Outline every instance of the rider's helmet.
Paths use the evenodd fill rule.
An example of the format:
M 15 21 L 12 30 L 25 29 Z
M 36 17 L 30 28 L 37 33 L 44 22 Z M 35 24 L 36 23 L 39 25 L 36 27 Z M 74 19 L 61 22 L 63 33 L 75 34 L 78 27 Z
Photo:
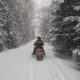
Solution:
M 36 38 L 39 40 L 41 40 L 41 37 L 39 36 Z

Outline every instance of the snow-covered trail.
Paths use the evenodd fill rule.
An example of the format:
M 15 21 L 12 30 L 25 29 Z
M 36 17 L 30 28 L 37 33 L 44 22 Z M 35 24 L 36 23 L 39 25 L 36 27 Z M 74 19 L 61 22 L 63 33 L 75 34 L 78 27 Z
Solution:
M 74 66 L 73 64 L 67 61 L 59 59 L 60 58 L 56 58 L 53 54 L 51 45 L 50 47 L 49 44 L 45 44 L 45 47 L 46 55 L 43 61 L 37 61 L 35 57 L 36 56 L 32 56 L 33 46 L 34 41 L 33 41 L 29 43 L 24 46 L 18 47 L 20 48 L 10 50 L 2 53 L 0 53 L 0 80 L 80 80 L 80 71 L 76 70 L 73 66 L 72 68 L 72 64 Z

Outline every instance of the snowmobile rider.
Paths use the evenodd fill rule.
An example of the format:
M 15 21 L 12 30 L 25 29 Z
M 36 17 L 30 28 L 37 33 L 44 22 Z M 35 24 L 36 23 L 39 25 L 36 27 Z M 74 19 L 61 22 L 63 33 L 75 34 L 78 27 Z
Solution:
M 41 41 L 41 37 L 37 37 L 37 39 L 35 43 L 34 44 L 35 47 L 34 48 L 33 54 L 37 54 L 35 52 L 37 48 L 43 48 L 44 44 L 42 40 Z M 44 52 L 44 49 L 43 50 Z M 45 52 L 44 53 L 45 55 Z

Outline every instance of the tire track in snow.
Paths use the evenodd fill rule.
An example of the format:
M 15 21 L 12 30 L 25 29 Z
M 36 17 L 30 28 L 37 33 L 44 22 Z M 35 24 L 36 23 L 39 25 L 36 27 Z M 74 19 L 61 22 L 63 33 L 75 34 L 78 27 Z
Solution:
M 47 60 L 47 62 L 49 65 L 49 67 L 50 65 L 53 70 L 55 69 L 57 74 L 59 74 L 59 75 L 61 79 L 62 80 L 66 80 L 66 78 L 64 76 L 56 66 L 56 65 L 51 62 L 52 61 Z
M 51 64 L 50 66 L 46 61 L 46 65 L 50 76 L 51 76 L 51 80 L 59 80 L 57 78 L 59 78 L 59 79 L 60 80 L 60 79 L 58 75 L 59 74 L 57 74 L 55 69 L 51 68 Z
M 34 63 L 31 59 L 29 66 L 29 73 L 28 80 L 34 80 L 34 68 L 33 63 Z

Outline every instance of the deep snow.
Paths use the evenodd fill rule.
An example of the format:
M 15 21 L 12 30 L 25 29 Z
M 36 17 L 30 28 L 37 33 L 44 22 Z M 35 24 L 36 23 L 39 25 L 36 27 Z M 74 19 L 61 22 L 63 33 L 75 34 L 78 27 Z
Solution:
M 53 49 L 52 48 L 49 44 L 45 44 L 44 48 L 45 48 L 46 55 L 43 61 L 37 61 L 35 57 L 36 56 L 32 56 L 33 46 L 34 41 L 33 41 L 29 43 L 24 46 L 22 46 L 16 49 L 14 49 L 0 53 L 0 80 L 80 80 L 80 72 L 78 67 L 72 62 L 68 60 L 58 59 L 60 58 L 55 57 L 55 54 L 54 56 L 55 52 L 51 50 Z

